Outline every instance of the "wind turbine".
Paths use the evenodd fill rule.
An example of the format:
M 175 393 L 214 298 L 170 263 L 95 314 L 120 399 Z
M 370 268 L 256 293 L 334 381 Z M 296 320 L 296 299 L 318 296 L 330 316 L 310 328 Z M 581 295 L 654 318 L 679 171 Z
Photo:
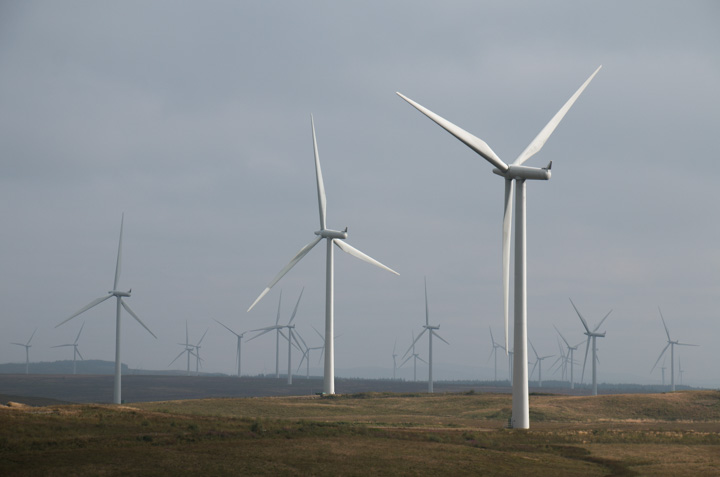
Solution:
M 83 322 L 75 340 L 72 344 L 65 344 L 54 346 L 52 348 L 66 347 L 73 346 L 73 375 L 77 374 L 76 373 L 76 357 L 79 356 L 81 360 L 85 360 L 80 353 L 78 347 L 78 341 L 83 328 L 85 323 Z
M 179 345 L 184 346 L 184 350 L 178 355 L 169 363 L 168 367 L 170 366 L 178 359 L 184 354 L 187 353 L 187 366 L 186 375 L 189 376 L 190 374 L 190 356 L 192 355 L 197 357 L 196 353 L 193 350 L 193 345 L 189 341 L 188 325 L 186 320 L 186 338 L 185 343 L 178 343 Z
M 660 359 L 668 348 L 670 346 L 671 354 L 671 361 L 670 365 L 671 373 L 670 372 L 671 380 L 671 391 L 675 391 L 674 368 L 675 370 L 674 361 L 674 345 L 685 346 L 700 346 L 693 344 L 681 343 L 677 340 L 672 340 L 662 314 L 659 306 L 658 309 L 666 332 L 667 338 L 667 344 L 660 354 L 653 367 L 651 371 L 655 369 Z
M 209 329 L 208 327 L 200 339 L 197 344 L 194 345 L 190 344 L 191 347 L 194 348 L 195 352 L 196 362 L 196 375 L 199 376 L 199 365 L 201 361 L 203 361 L 201 357 L 200 356 L 199 350 L 201 346 L 200 345 L 203 340 Z
M 539 382 L 538 387 L 542 387 L 542 361 L 549 358 L 555 355 L 549 355 L 540 357 L 533 345 L 531 341 L 530 343 L 533 351 L 536 357 L 536 360 L 532 370 L 531 374 L 533 373 L 536 366 L 538 367 L 539 375 Z
M 310 352 L 314 350 L 321 350 L 321 358 L 322 356 L 322 350 L 324 349 L 324 345 L 315 347 L 308 347 L 307 345 L 300 335 L 298 335 L 305 348 L 297 369 L 296 372 L 299 371 L 300 367 L 302 366 L 303 362 L 306 362 L 306 379 L 309 379 L 310 375 L 309 371 L 310 363 Z M 322 337 L 317 330 L 315 330 L 318 334 Z M 321 361 L 319 359 L 318 363 Z
M 273 330 L 277 331 L 276 332 L 276 377 L 278 380 L 280 376 L 279 369 L 279 347 L 280 331 L 283 326 L 279 324 L 281 303 L 282 297 L 282 289 L 280 293 L 277 312 L 275 325 L 263 328 L 252 330 L 249 332 L 263 331 L 247 340 L 248 342 L 253 340 Z
M 509 281 L 510 271 L 510 249 L 514 182 L 518 183 L 515 193 L 517 204 L 515 227 L 514 315 L 514 345 L 515 353 L 514 362 L 513 399 L 511 425 L 515 428 L 529 429 L 529 400 L 527 350 L 527 290 L 526 205 L 526 180 L 550 180 L 552 160 L 545 168 L 528 167 L 523 165 L 526 161 L 540 150 L 568 111 L 600 69 L 601 65 L 595 71 L 570 98 L 512 164 L 508 165 L 500 159 L 487 143 L 410 99 L 398 92 L 398 95 L 488 161 L 494 166 L 493 172 L 505 179 L 504 212 L 502 232 L 502 263 L 505 336 L 505 349 L 508 350 Z
M 29 374 L 29 348 L 31 347 L 30 343 L 34 335 L 37 330 L 37 328 L 36 328 L 31 335 L 31 336 L 27 342 L 28 343 L 20 343 L 14 342 L 10 344 L 12 344 L 25 347 L 26 353 L 26 370 L 25 374 Z
M 414 332 L 412 332 L 412 342 L 411 346 L 408 350 L 403 356 L 403 358 L 408 357 L 401 363 L 400 368 L 412 358 L 414 359 L 413 363 L 414 367 L 413 381 L 417 381 L 417 362 L 418 360 L 424 363 L 428 364 L 426 361 L 419 357 L 419 354 L 415 352 L 415 342 L 417 341 L 414 335 Z M 412 353 L 408 356 L 408 351 L 409 353 L 412 349 Z
M 497 381 L 497 349 L 501 349 L 505 350 L 505 348 L 500 344 L 495 342 L 491 327 L 489 327 L 490 331 L 491 340 L 493 348 L 490 355 L 488 359 L 494 355 L 494 380 Z
M 428 377 L 428 392 L 433 394 L 433 354 L 432 339 L 434 335 L 439 339 L 447 344 L 450 344 L 438 334 L 439 325 L 433 326 L 429 325 L 429 312 L 427 294 L 427 290 L 426 279 L 425 282 L 425 301 L 426 323 L 423 327 L 423 331 L 414 340 L 411 346 L 414 353 L 414 345 L 426 331 L 429 331 L 428 335 L 429 343 L 429 361 L 428 368 L 429 372 Z M 410 347 L 406 353 L 410 351 Z
M 583 365 L 583 371 L 581 377 L 581 383 L 584 377 L 584 372 L 591 340 L 592 338 L 592 348 L 593 352 L 592 361 L 592 395 L 597 395 L 597 364 L 598 360 L 597 355 L 596 337 L 604 338 L 607 332 L 599 333 L 597 331 L 602 324 L 612 311 L 611 309 L 591 332 L 587 323 L 571 299 L 569 300 L 579 317 L 586 331 L 584 334 L 587 336 L 586 349 L 585 357 Z
M 121 220 L 120 234 L 113 289 L 105 296 L 96 299 L 57 325 L 56 328 L 97 305 L 112 297 L 117 297 L 116 308 L 116 336 L 115 367 L 113 401 L 116 405 L 121 403 L 121 357 L 120 353 L 121 335 L 121 307 L 125 309 L 134 319 L 154 337 L 158 337 L 143 323 L 132 309 L 127 304 L 123 298 L 131 296 L 131 289 L 126 292 L 118 290 L 118 285 L 121 269 L 122 233 L 123 233 L 124 213 Z
M 680 376 L 680 385 L 683 385 L 683 376 L 684 370 L 682 369 L 680 357 L 678 360 L 678 368 Z
M 237 369 L 237 377 L 241 377 L 241 360 L 242 340 L 245 332 L 239 334 L 234 331 L 224 324 L 215 319 L 215 321 L 225 328 L 237 337 L 236 363 Z
M 326 197 L 319 159 L 318 150 L 313 119 L 311 115 L 311 122 L 314 150 L 320 224 L 320 230 L 316 231 L 317 238 L 302 248 L 293 258 L 272 280 L 253 303 L 248 310 L 249 311 L 266 295 L 275 284 L 324 238 L 327 239 L 326 266 L 326 291 L 325 336 L 331 337 L 325 342 L 326 350 L 325 356 L 323 394 L 335 394 L 334 384 L 334 267 L 333 244 L 337 245 L 341 250 L 357 258 L 398 275 L 398 273 L 343 241 L 348 237 L 347 228 L 342 232 L 326 228 Z
M 302 344 L 297 338 L 296 333 L 299 337 L 299 333 L 295 331 L 295 327 L 292 323 L 295 318 L 298 308 L 301 299 L 304 291 L 304 287 L 301 292 L 288 324 L 284 326 L 288 331 L 288 335 L 286 338 L 288 342 L 288 361 L 287 384 L 292 385 L 292 346 L 296 346 L 302 352 Z M 279 331 L 281 335 L 283 331 Z
M 564 337 L 557 327 L 554 324 L 553 326 L 565 344 L 569 353 L 569 358 L 568 360 L 570 368 L 570 389 L 574 389 L 574 351 L 578 349 L 578 348 L 581 343 L 576 344 L 575 346 L 571 346 L 567 340 Z

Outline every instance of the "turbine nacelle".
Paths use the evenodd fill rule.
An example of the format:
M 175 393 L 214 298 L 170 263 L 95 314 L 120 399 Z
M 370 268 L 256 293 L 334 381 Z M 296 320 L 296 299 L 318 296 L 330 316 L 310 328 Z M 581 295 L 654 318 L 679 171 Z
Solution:
M 323 238 L 338 239 L 348 239 L 347 227 L 344 231 L 337 231 L 329 229 L 325 229 L 314 232 L 316 236 L 317 235 Z
M 549 180 L 551 177 L 551 172 L 552 160 L 547 167 L 543 168 L 532 167 L 512 164 L 508 166 L 508 170 L 504 172 L 496 168 L 492 172 L 509 180 L 517 179 L 520 180 Z

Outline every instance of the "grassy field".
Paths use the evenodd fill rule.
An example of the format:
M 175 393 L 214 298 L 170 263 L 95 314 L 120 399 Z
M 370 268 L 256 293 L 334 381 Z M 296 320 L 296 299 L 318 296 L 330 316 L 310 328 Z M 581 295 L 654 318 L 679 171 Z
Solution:
M 505 429 L 512 401 L 509 395 L 477 393 L 423 394 L 363 393 L 321 398 L 317 396 L 194 400 L 137 403 L 130 406 L 94 405 L 62 405 L 42 407 L 0 407 L 0 475 L 361 475 L 510 475 L 524 472 L 534 476 L 597 475 L 720 475 L 720 391 L 694 391 L 662 394 L 587 396 L 531 395 L 531 431 Z

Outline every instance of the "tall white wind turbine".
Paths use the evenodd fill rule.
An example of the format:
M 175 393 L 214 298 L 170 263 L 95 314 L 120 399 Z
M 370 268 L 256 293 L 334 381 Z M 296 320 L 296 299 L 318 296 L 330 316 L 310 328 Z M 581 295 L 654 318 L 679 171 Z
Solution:
M 313 118 L 311 117 L 311 122 L 314 152 L 319 211 L 320 229 L 315 232 L 316 238 L 300 250 L 293 258 L 272 280 L 253 303 L 248 310 L 249 311 L 267 294 L 274 285 L 324 238 L 327 239 L 326 258 L 326 291 L 325 336 L 329 337 L 325 342 L 326 349 L 325 356 L 323 394 L 335 394 L 334 380 L 334 267 L 333 244 L 337 245 L 341 250 L 357 258 L 398 275 L 398 273 L 346 243 L 343 239 L 348 239 L 347 228 L 342 232 L 326 228 L 326 198 L 319 158 Z
M 523 165 L 526 161 L 540 150 L 568 111 L 600 69 L 601 65 L 595 71 L 570 98 L 512 164 L 506 165 L 484 141 L 401 94 L 397 94 L 493 165 L 493 172 L 505 179 L 504 214 L 502 232 L 502 258 L 503 294 L 505 329 L 505 350 L 509 349 L 508 343 L 509 288 L 510 266 L 510 247 L 514 182 L 516 182 L 515 195 L 517 206 L 515 225 L 514 320 L 514 373 L 513 386 L 512 427 L 525 429 L 529 428 L 529 399 L 527 353 L 527 287 L 526 266 L 527 262 L 526 237 L 526 180 L 550 180 L 552 160 L 545 168 L 528 167 Z
M 25 374 L 29 374 L 29 348 L 33 345 L 30 345 L 30 343 L 35 334 L 37 330 L 37 328 L 36 328 L 31 335 L 27 343 L 20 343 L 14 342 L 10 344 L 12 344 L 20 346 L 25 347 L 26 353 L 26 370 Z
M 113 289 L 105 296 L 98 298 L 79 310 L 56 326 L 57 327 L 112 297 L 116 297 L 116 338 L 114 388 L 113 395 L 113 403 L 118 404 L 122 403 L 121 396 L 121 307 L 125 309 L 134 319 L 154 337 L 158 338 L 140 319 L 136 314 L 122 298 L 131 297 L 131 289 L 126 292 L 118 290 L 118 285 L 121 269 L 122 240 L 124 217 L 123 213 L 121 220 L 120 234 Z
M 242 342 L 245 332 L 239 334 L 234 331 L 226 325 L 215 319 L 215 321 L 225 328 L 237 337 L 236 360 L 237 377 L 241 377 L 241 360 Z
M 660 360 L 668 348 L 669 347 L 671 351 L 670 369 L 671 371 L 670 375 L 671 377 L 671 391 L 675 391 L 675 384 L 674 375 L 675 377 L 674 368 L 675 370 L 674 361 L 674 345 L 683 346 L 700 346 L 693 344 L 681 343 L 677 340 L 672 340 L 662 314 L 660 307 L 658 307 L 667 337 L 667 345 L 662 350 L 651 371 L 654 370 Z
M 414 345 L 426 331 L 428 332 L 429 346 L 428 375 L 428 392 L 433 394 L 433 353 L 432 338 L 434 336 L 447 344 L 450 344 L 438 334 L 439 325 L 434 325 L 436 326 L 429 325 L 429 313 L 427 293 L 427 285 L 425 279 L 425 299 L 426 323 L 423 327 L 423 331 L 415 338 L 411 346 L 406 353 L 406 354 L 412 349 L 414 354 Z
M 575 305 L 570 298 L 570 300 L 572 305 L 579 317 L 586 331 L 584 333 L 587 337 L 585 358 L 583 365 L 583 369 L 581 377 L 581 383 L 584 377 L 584 372 L 591 340 L 592 340 L 592 348 L 593 352 L 592 359 L 592 395 L 597 395 L 597 361 L 598 363 L 597 353 L 596 338 L 604 338 L 607 332 L 599 333 L 597 331 L 605 320 L 612 312 L 611 309 L 592 331 L 589 328 L 588 324 Z
M 81 333 L 83 329 L 85 323 L 83 322 L 80 329 L 74 342 L 70 344 L 65 344 L 54 346 L 52 348 L 67 347 L 73 346 L 73 374 L 76 375 L 76 359 L 78 355 L 82 361 L 84 359 L 80 353 L 78 347 L 78 341 Z

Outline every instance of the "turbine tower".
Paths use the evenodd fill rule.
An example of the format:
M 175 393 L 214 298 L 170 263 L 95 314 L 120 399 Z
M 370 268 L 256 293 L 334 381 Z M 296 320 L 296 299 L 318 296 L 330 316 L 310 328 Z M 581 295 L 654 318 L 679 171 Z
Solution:
M 660 359 L 664 354 L 670 346 L 671 354 L 670 366 L 671 374 L 670 372 L 671 380 L 671 391 L 675 391 L 675 384 L 674 375 L 675 377 L 674 368 L 675 370 L 674 361 L 674 345 L 683 346 L 700 346 L 693 344 L 681 343 L 677 340 L 672 340 L 665 322 L 661 311 L 659 307 L 658 308 L 666 333 L 667 337 L 667 344 L 660 354 L 653 367 L 651 371 L 655 369 Z
M 237 337 L 236 361 L 237 377 L 241 377 L 241 360 L 242 340 L 244 336 L 245 332 L 239 334 L 234 331 L 230 328 L 224 324 L 215 319 L 215 321 L 225 328 Z
M 433 394 L 433 355 L 432 338 L 435 336 L 447 344 L 450 344 L 438 334 L 439 325 L 433 326 L 429 325 L 429 312 L 427 294 L 427 290 L 426 279 L 425 282 L 425 301 L 426 323 L 423 327 L 423 331 L 415 338 L 411 346 L 406 353 L 406 354 L 412 349 L 414 354 L 414 345 L 426 331 L 429 331 L 429 361 L 428 368 L 429 372 L 428 377 L 428 392 Z
M 311 123 L 313 139 L 320 225 L 320 230 L 316 231 L 317 238 L 302 248 L 293 258 L 272 280 L 262 292 L 248 310 L 249 311 L 263 298 L 277 282 L 323 239 L 327 239 L 326 256 L 326 296 L 325 319 L 325 336 L 329 337 L 325 343 L 326 350 L 325 354 L 323 394 L 335 394 L 334 376 L 334 265 L 333 244 L 337 245 L 341 250 L 357 258 L 398 275 L 398 273 L 346 243 L 343 239 L 348 238 L 347 227 L 343 232 L 326 228 L 326 198 L 319 158 L 314 125 L 314 121 L 311 115 Z
M 569 300 L 579 317 L 586 331 L 584 334 L 587 336 L 585 359 L 584 358 L 583 369 L 581 377 L 581 383 L 584 377 L 584 372 L 591 340 L 592 338 L 592 348 L 593 352 L 592 361 L 592 395 L 597 395 L 597 364 L 598 360 L 597 355 L 596 337 L 604 338 L 607 332 L 599 333 L 597 331 L 605 320 L 610 314 L 612 311 L 611 309 L 591 332 L 587 323 L 571 299 Z
M 538 367 L 539 375 L 538 387 L 542 387 L 542 361 L 549 358 L 555 355 L 549 355 L 541 357 L 538 354 L 531 341 L 530 342 L 531 347 L 536 357 L 535 363 L 531 372 L 532 375 L 536 366 Z
M 509 283 L 510 271 L 510 250 L 513 196 L 514 187 L 517 206 L 515 228 L 514 318 L 514 359 L 513 400 L 511 424 L 513 428 L 529 429 L 529 400 L 527 350 L 527 287 L 526 266 L 527 262 L 526 233 L 526 180 L 550 180 L 552 160 L 545 168 L 528 167 L 523 165 L 526 161 L 540 150 L 568 111 L 600 69 L 601 65 L 595 71 L 570 98 L 512 164 L 508 165 L 500 159 L 487 143 L 401 94 L 397 94 L 493 165 L 493 172 L 505 179 L 504 212 L 502 231 L 502 263 L 505 336 L 505 349 L 508 350 Z
M 73 346 L 73 375 L 77 374 L 76 373 L 76 359 L 78 355 L 82 361 L 84 359 L 80 353 L 78 347 L 78 341 L 83 328 L 85 323 L 83 322 L 76 338 L 74 342 L 70 344 L 64 344 L 51 347 L 53 348 L 66 347 Z
M 14 342 L 10 344 L 12 344 L 25 347 L 26 353 L 26 369 L 25 374 L 29 374 L 29 348 L 31 347 L 30 343 L 34 335 L 37 330 L 37 328 L 36 328 L 31 335 L 31 336 L 27 342 L 28 343 L 20 343 Z
M 140 319 L 136 314 L 123 299 L 131 296 L 131 289 L 126 292 L 118 290 L 118 285 L 121 269 L 122 233 L 123 233 L 124 213 L 121 220 L 120 234 L 113 289 L 105 296 L 96 299 L 57 325 L 56 328 L 97 305 L 112 297 L 116 297 L 116 330 L 115 369 L 114 382 L 113 403 L 118 404 L 122 403 L 121 395 L 121 307 L 125 309 L 134 319 L 154 337 L 158 338 Z

